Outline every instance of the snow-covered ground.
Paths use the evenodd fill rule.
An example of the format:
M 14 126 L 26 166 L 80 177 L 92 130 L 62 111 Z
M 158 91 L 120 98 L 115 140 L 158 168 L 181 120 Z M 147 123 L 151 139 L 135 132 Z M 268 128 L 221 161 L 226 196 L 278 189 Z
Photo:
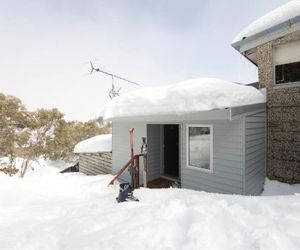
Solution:
M 118 185 L 107 187 L 111 176 L 86 176 L 80 173 L 58 174 L 59 170 L 64 167 L 62 163 L 43 162 L 41 166 L 35 166 L 35 170 L 30 172 L 22 179 L 5 175 L 0 173 L 0 249 L 83 249 L 224 249 L 300 249 L 300 194 L 300 185 L 291 186 L 272 181 L 267 181 L 264 194 L 269 196 L 251 197 L 232 195 L 221 195 L 182 189 L 169 189 L 159 190 L 142 188 L 135 191 L 135 195 L 139 198 L 141 202 L 132 202 L 116 203 L 115 198 L 118 192 Z M 285 194 L 278 196 L 274 194 Z

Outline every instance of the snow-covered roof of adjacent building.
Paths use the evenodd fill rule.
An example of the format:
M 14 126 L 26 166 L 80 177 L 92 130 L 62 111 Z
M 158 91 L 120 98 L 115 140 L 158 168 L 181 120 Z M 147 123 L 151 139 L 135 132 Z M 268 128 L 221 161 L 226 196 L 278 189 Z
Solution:
M 263 43 L 273 40 L 282 36 L 300 29 L 300 0 L 292 0 L 286 4 L 272 11 L 258 19 L 252 23 L 244 29 L 234 38 L 232 42 L 232 46 L 239 51 L 242 52 L 249 49 L 254 48 Z
M 105 110 L 104 118 L 107 120 L 120 117 L 138 117 L 154 115 L 182 115 L 202 111 L 207 111 L 217 109 L 221 109 L 252 104 L 263 103 L 265 102 L 265 97 L 262 92 L 251 86 L 247 86 L 219 79 L 211 78 L 201 78 L 181 82 L 170 85 L 157 87 L 145 88 L 141 88 L 131 92 L 125 93 L 111 101 L 108 105 Z
M 102 134 L 104 135 L 99 135 L 80 142 L 76 145 L 74 149 L 74 153 L 87 153 L 106 152 L 111 152 L 112 150 L 112 135 L 110 134 Z

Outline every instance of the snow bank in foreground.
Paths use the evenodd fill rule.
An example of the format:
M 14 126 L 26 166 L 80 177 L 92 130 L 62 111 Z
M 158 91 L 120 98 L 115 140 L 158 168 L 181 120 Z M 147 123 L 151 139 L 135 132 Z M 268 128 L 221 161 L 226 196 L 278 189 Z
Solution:
M 243 30 L 236 36 L 232 42 L 233 43 L 243 40 L 244 37 L 248 37 L 251 36 L 268 29 L 284 22 L 292 18 L 300 15 L 300 1 L 298 0 L 293 0 L 282 6 L 272 11 L 258 19 L 252 23 Z
M 178 115 L 193 112 L 204 111 L 257 103 L 265 102 L 265 97 L 261 92 L 253 87 L 241 85 L 223 80 L 211 78 L 204 78 L 200 79 L 195 79 L 177 83 L 172 85 L 149 88 L 143 88 L 127 93 L 125 93 L 121 96 L 116 98 L 110 102 L 106 108 L 104 116 L 107 119 L 118 117 L 125 117 L 149 115 L 160 114 L 173 114 Z
M 135 191 L 135 195 L 139 198 L 141 202 L 130 202 L 119 204 L 115 201 L 118 191 L 118 186 L 107 187 L 111 175 L 97 176 L 86 176 L 80 173 L 58 174 L 58 168 L 42 167 L 34 174 L 28 175 L 26 179 L 12 178 L 0 173 L 0 236 L 1 248 L 6 249 L 300 249 L 300 195 L 252 197 L 233 195 L 221 195 L 182 189 L 169 189 L 159 190 L 142 188 Z M 268 182 L 266 190 L 273 189 L 274 182 Z
M 112 150 L 112 135 L 110 134 L 102 134 L 104 135 L 99 135 L 80 142 L 76 145 L 74 149 L 74 153 L 85 153 L 104 152 L 111 152 Z
M 53 161 L 48 159 L 43 159 L 45 158 L 41 157 L 37 160 L 29 162 L 29 167 L 26 172 L 25 177 L 32 176 L 36 178 L 38 178 L 40 174 L 41 175 L 47 174 L 50 172 L 56 173 L 66 168 L 67 167 L 73 166 L 76 162 L 77 161 L 71 161 L 67 162 L 63 160 L 57 160 Z M 15 168 L 19 170 L 20 171 L 22 163 L 23 163 L 24 159 L 22 158 L 17 157 L 15 160 Z M 0 158 L 0 167 L 4 167 L 8 166 L 9 162 L 9 158 L 7 157 L 4 157 Z M 14 176 L 19 176 L 19 172 Z

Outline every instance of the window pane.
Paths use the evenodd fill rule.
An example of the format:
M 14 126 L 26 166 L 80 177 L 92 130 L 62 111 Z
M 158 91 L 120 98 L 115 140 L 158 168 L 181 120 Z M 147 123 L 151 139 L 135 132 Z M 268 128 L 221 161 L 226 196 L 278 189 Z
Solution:
M 192 166 L 206 169 L 210 169 L 210 135 L 210 127 L 188 127 L 189 131 L 189 136 L 188 140 L 189 146 L 189 165 Z
M 294 63 L 284 64 L 280 65 L 276 65 L 275 70 L 276 80 L 276 84 L 290 83 L 295 82 L 300 82 L 300 62 L 296 62 Z

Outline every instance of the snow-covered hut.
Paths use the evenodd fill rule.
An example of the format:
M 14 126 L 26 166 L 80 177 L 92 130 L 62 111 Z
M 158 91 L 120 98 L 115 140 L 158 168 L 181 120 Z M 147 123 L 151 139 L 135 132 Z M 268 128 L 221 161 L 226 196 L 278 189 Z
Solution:
M 112 121 L 112 141 L 113 159 L 112 172 L 116 173 L 129 159 L 130 154 L 129 137 L 129 130 L 134 127 L 134 147 L 135 153 L 140 153 L 142 137 L 146 137 L 148 149 L 147 159 L 148 165 L 147 179 L 150 181 L 161 178 L 165 178 L 180 181 L 183 188 L 187 188 L 215 192 L 253 195 L 258 194 L 262 191 L 265 178 L 266 116 L 265 96 L 262 92 L 253 87 L 212 78 L 206 78 L 186 81 L 167 86 L 139 89 L 116 98 L 108 105 L 105 111 L 105 119 Z M 130 180 L 126 170 L 119 178 L 123 180 Z
M 112 174 L 112 134 L 105 134 L 103 135 L 99 135 L 80 142 L 76 145 L 73 152 L 79 156 L 79 171 L 88 175 L 107 174 Z

